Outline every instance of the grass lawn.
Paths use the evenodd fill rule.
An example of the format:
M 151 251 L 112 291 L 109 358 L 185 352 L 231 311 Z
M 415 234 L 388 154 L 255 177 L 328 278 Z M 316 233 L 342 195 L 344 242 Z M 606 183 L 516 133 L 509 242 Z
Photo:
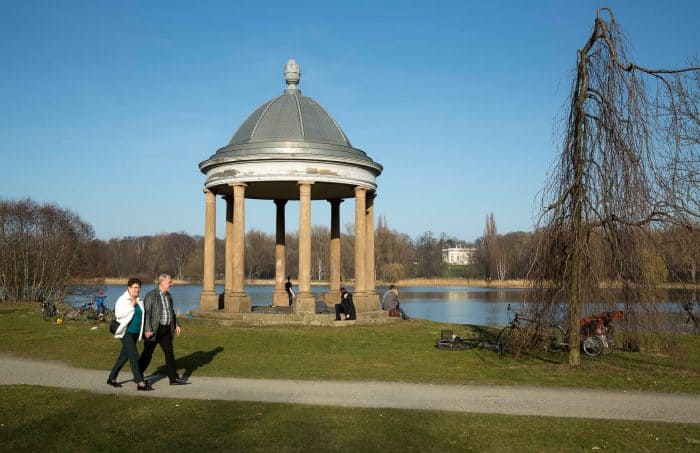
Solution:
M 0 450 L 122 451 L 125 440 L 143 433 L 154 436 L 153 445 L 252 451 L 376 450 L 395 451 L 581 451 L 596 448 L 620 451 L 700 451 L 700 436 L 695 425 L 490 415 L 404 410 L 334 408 L 296 405 L 159 399 L 100 395 L 77 391 L 23 386 L 0 386 Z M 441 351 L 433 347 L 441 329 L 451 329 L 462 337 L 478 336 L 478 327 L 418 321 L 373 327 L 219 327 L 202 322 L 182 320 L 183 334 L 176 342 L 175 351 L 181 373 L 196 375 L 261 378 L 400 381 L 422 383 L 533 385 L 639 390 L 700 394 L 700 335 L 678 336 L 679 352 L 671 355 L 618 352 L 594 359 L 584 358 L 581 368 L 570 369 L 564 355 L 501 360 L 490 350 Z M 61 360 L 74 366 L 105 370 L 105 377 L 119 351 L 120 343 L 109 335 L 106 324 L 72 321 L 57 325 L 41 320 L 38 304 L 4 304 L 0 304 L 0 352 L 33 358 Z M 164 362 L 159 348 L 152 363 L 157 366 Z
M 445 451 L 511 452 L 534 451 L 542 452 L 589 451 L 596 447 L 610 451 L 691 451 L 700 449 L 697 425 L 489 415 L 406 410 L 336 408 L 295 405 L 184 400 L 98 395 L 80 391 L 23 386 L 0 387 L 0 435 L 2 451 L 59 451 L 66 452 L 89 451 L 123 451 L 141 440 L 140 448 L 145 450 L 164 445 L 173 451 L 412 451 L 420 452 Z
M 197 375 L 259 378 L 398 381 L 422 383 L 532 385 L 638 390 L 700 394 L 700 335 L 683 335 L 678 337 L 679 351 L 672 355 L 617 351 L 594 359 L 583 357 L 580 369 L 569 368 L 565 354 L 523 359 L 499 358 L 493 351 L 476 349 L 455 351 L 436 350 L 433 346 L 442 329 L 451 329 L 462 337 L 478 336 L 478 327 L 442 324 L 427 321 L 405 322 L 381 326 L 317 327 L 221 327 L 206 323 L 182 319 L 183 334 L 175 341 L 175 352 L 180 372 Z M 59 326 L 42 320 L 37 304 L 4 304 L 0 305 L 0 351 L 28 357 L 60 360 L 77 367 L 110 370 L 121 344 L 108 333 L 106 324 L 70 320 Z M 162 354 L 157 347 L 153 365 L 163 364 Z

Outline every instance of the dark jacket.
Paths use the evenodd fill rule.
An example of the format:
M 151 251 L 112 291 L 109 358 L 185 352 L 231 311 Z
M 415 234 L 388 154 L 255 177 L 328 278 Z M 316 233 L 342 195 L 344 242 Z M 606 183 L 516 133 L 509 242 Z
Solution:
M 144 309 L 145 313 L 144 332 L 153 332 L 154 336 L 150 338 L 155 340 L 155 334 L 158 329 L 162 315 L 163 308 L 160 296 L 160 291 L 157 287 L 154 289 L 147 293 L 144 299 Z M 163 293 L 168 300 L 171 310 L 171 322 L 170 327 L 173 338 L 175 337 L 175 331 L 177 324 L 177 320 L 174 308 L 173 300 L 169 292 Z
M 345 292 L 341 297 L 340 309 L 341 313 L 347 314 L 350 320 L 356 320 L 356 309 L 353 300 L 352 294 Z

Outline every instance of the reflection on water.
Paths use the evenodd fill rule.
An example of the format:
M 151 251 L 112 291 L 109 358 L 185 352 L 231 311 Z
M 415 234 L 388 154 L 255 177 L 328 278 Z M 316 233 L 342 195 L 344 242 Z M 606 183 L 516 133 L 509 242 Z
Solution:
M 413 286 L 415 287 L 399 287 L 399 298 L 404 309 L 412 317 L 440 322 L 485 325 L 505 325 L 507 321 L 507 305 L 511 304 L 515 310 L 520 311 L 524 289 L 498 288 Z M 199 307 L 201 285 L 174 285 L 171 290 L 177 313 L 182 314 Z M 246 293 L 250 296 L 253 306 L 266 306 L 271 304 L 274 285 L 246 286 Z M 666 309 L 675 312 L 681 312 L 680 302 L 690 300 L 695 296 L 691 291 L 669 290 L 666 294 Z M 108 285 L 101 287 L 107 296 L 105 304 L 108 308 L 113 309 L 116 300 L 126 289 L 125 285 Z M 73 306 L 91 301 L 98 288 L 94 287 L 72 296 L 65 301 Z M 328 290 L 328 286 L 313 286 L 312 291 L 316 297 Z M 154 288 L 155 284 L 144 284 L 139 297 L 144 298 L 146 293 Z M 380 298 L 388 288 L 378 287 Z M 223 285 L 217 285 L 216 289 L 218 293 L 223 292 Z M 349 292 L 353 291 L 353 287 L 348 287 Z

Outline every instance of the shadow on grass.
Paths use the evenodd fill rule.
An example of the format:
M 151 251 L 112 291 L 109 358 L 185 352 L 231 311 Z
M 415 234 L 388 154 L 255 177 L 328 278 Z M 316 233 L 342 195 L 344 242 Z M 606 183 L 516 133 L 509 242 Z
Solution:
M 224 348 L 220 346 L 210 351 L 197 351 L 185 356 L 176 359 L 176 369 L 186 369 L 182 375 L 182 377 L 188 380 L 197 369 L 213 361 L 215 356 L 224 350 Z M 163 376 L 167 376 L 167 367 L 163 364 L 153 373 L 156 375 Z

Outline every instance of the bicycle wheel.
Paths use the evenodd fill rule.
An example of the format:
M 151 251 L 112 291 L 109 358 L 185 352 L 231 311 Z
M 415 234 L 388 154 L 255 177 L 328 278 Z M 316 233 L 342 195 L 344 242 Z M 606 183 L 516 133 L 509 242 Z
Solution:
M 496 342 L 496 350 L 498 353 L 500 355 L 505 353 L 511 351 L 513 346 L 514 328 L 510 326 L 507 326 L 500 331 L 497 337 Z
M 582 346 L 584 353 L 589 356 L 594 357 L 600 355 L 604 349 L 604 345 L 602 341 L 599 337 L 595 336 L 590 336 L 583 341 Z

